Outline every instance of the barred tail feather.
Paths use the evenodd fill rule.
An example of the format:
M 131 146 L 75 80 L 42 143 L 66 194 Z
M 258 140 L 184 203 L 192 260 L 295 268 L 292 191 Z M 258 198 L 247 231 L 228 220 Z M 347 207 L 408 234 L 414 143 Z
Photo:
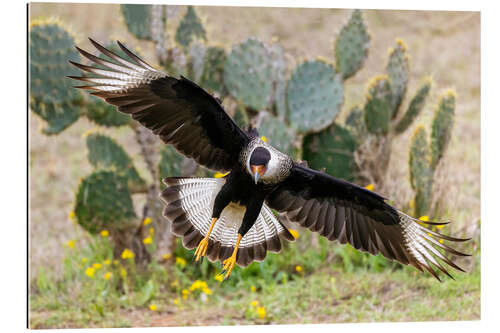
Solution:
M 172 230 L 175 235 L 182 237 L 184 246 L 189 249 L 195 248 L 207 233 L 210 226 L 212 210 L 215 197 L 225 182 L 224 178 L 167 178 L 163 180 L 167 187 L 160 196 L 165 203 L 164 215 L 172 224 Z M 290 241 L 295 240 L 288 230 L 274 215 L 268 207 L 264 205 L 255 223 L 245 235 L 240 242 L 237 258 L 237 265 L 246 266 L 254 261 L 263 261 L 268 251 L 275 252 L 281 251 L 281 243 L 280 236 Z M 216 223 L 211 233 L 207 250 L 207 256 L 210 261 L 223 261 L 232 254 L 237 238 L 238 230 L 243 218 L 245 208 L 231 203 L 223 211 L 219 219 Z

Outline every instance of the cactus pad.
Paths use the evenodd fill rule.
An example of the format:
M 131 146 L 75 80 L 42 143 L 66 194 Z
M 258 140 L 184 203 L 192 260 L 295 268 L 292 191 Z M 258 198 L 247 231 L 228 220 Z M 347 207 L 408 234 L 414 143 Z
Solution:
M 456 95 L 454 91 L 448 89 L 440 99 L 432 121 L 431 144 L 431 165 L 433 169 L 435 169 L 450 142 L 452 129 L 453 129 L 455 104 Z
M 226 56 L 225 51 L 222 47 L 216 47 L 214 46 L 207 49 L 205 55 L 205 63 L 203 67 L 203 73 L 201 79 L 201 86 L 213 92 L 217 92 L 221 97 L 225 96 L 228 93 L 224 84 L 224 65 L 226 60 Z
M 409 63 L 408 56 L 406 53 L 406 46 L 401 39 L 396 39 L 397 44 L 396 48 L 390 50 L 388 64 L 386 68 L 387 74 L 391 82 L 393 101 L 393 109 L 391 117 L 395 118 L 399 109 L 399 107 L 406 93 L 409 76 Z
M 103 169 L 112 171 L 118 175 L 122 176 L 127 180 L 129 188 L 132 192 L 144 190 L 146 186 L 145 181 L 140 176 L 135 168 L 131 159 L 122 147 L 112 139 L 102 134 L 96 133 L 91 133 L 86 136 L 86 142 L 88 150 L 88 159 L 94 168 L 99 169 Z
M 268 139 L 268 143 L 276 148 L 282 152 L 287 154 L 292 157 L 297 157 L 298 149 L 294 145 L 296 135 L 291 128 L 286 126 L 283 120 L 273 116 L 270 114 L 266 114 L 263 118 L 260 126 L 258 129 L 260 135 L 264 136 Z
M 30 108 L 47 123 L 47 127 L 42 130 L 45 134 L 55 134 L 59 133 L 76 121 L 82 113 L 79 106 L 82 102 L 82 96 L 77 90 L 72 88 L 70 80 L 65 76 L 78 74 L 78 70 L 69 64 L 67 60 L 80 61 L 80 56 L 74 48 L 75 41 L 73 36 L 59 23 L 55 21 L 39 22 L 31 23 L 29 34 L 30 86 Z
M 133 225 L 137 217 L 135 213 L 131 196 L 125 179 L 111 171 L 105 171 L 103 170 L 94 172 L 82 180 L 79 186 L 76 196 L 76 201 L 74 210 L 78 224 L 94 235 L 104 229 L 111 230 L 122 230 Z
M 357 148 L 356 141 L 348 130 L 334 123 L 331 126 L 319 133 L 306 135 L 303 142 L 303 159 L 307 161 L 310 167 L 319 170 L 324 168 L 327 173 L 333 176 L 350 181 L 354 181 L 357 169 L 354 158 L 354 153 Z
M 153 5 L 131 4 L 121 4 L 120 8 L 124 18 L 124 20 L 129 32 L 133 34 L 137 38 L 143 40 L 153 40 L 153 27 L 152 22 L 154 22 L 153 17 Z M 166 19 L 166 15 L 164 15 L 164 22 Z
M 163 145 L 160 151 L 159 174 L 162 179 L 166 177 L 171 177 L 182 176 L 182 171 L 184 156 L 177 152 L 175 148 L 170 145 Z
M 201 20 L 197 15 L 193 6 L 188 6 L 187 11 L 185 15 L 181 21 L 177 29 L 175 36 L 175 40 L 180 44 L 182 48 L 187 49 L 192 41 L 196 38 L 206 40 L 206 33 Z
M 393 108 L 393 97 L 390 82 L 387 76 L 383 75 L 374 78 L 368 86 L 368 91 L 364 108 L 365 124 L 368 131 L 374 134 L 388 134 L 391 116 Z
M 273 75 L 274 81 L 274 90 L 273 94 L 274 110 L 277 115 L 283 119 L 287 119 L 286 92 L 286 85 L 287 65 L 285 57 L 282 49 L 279 44 L 276 43 L 270 46 L 270 50 L 272 62 Z
M 343 26 L 335 42 L 335 47 L 336 65 L 337 69 L 343 76 L 344 80 L 354 75 L 362 66 L 368 54 L 368 50 L 370 41 L 370 36 L 364 23 L 360 10 L 354 10 L 348 23 Z
M 395 127 L 395 131 L 398 135 L 404 132 L 418 116 L 424 107 L 425 103 L 430 91 L 431 87 L 431 80 L 426 80 L 420 87 L 414 97 L 413 97 L 407 110 L 403 117 Z
M 337 74 L 334 68 L 323 61 L 317 60 L 315 61 L 306 61 L 297 66 L 288 83 L 286 92 L 287 102 L 289 112 L 288 117 L 290 124 L 297 132 L 302 133 L 318 132 L 332 124 L 335 116 L 339 113 L 343 102 L 343 84 L 341 75 Z
M 357 139 L 358 143 L 362 141 L 366 134 L 367 133 L 366 128 L 364 121 L 364 117 L 363 110 L 358 106 L 354 106 L 349 112 L 349 114 L 346 119 L 345 124 L 346 128 L 350 130 L 354 137 Z
M 415 215 L 418 216 L 427 215 L 429 212 L 433 177 L 433 173 L 430 167 L 430 154 L 427 139 L 427 133 L 424 128 L 421 126 L 416 129 L 411 140 L 410 149 L 409 165 L 411 186 L 416 191 L 415 202 Z
M 250 38 L 240 44 L 235 46 L 227 57 L 224 68 L 224 76 L 225 84 L 230 94 L 248 107 L 255 110 L 259 110 L 267 108 L 270 102 L 273 90 L 273 71 L 270 50 L 264 43 L 254 38 Z

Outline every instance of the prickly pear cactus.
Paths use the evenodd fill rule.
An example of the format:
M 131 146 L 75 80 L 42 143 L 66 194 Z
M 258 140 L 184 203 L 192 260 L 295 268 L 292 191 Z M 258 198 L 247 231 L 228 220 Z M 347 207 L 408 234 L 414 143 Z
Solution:
M 431 165 L 433 169 L 435 169 L 443 155 L 450 141 L 454 122 L 454 116 L 456 93 L 452 90 L 447 90 L 441 97 L 434 115 L 434 118 L 432 122 L 431 141 Z
M 272 99 L 275 113 L 282 119 L 287 119 L 286 91 L 287 67 L 288 67 L 284 53 L 282 47 L 277 43 L 275 43 L 270 46 L 271 59 L 272 61 L 271 63 L 273 72 L 274 84 L 274 90 Z
M 293 130 L 289 127 L 287 127 L 284 121 L 267 113 L 262 119 L 261 124 L 258 130 L 260 135 L 266 137 L 271 145 L 275 147 L 282 152 L 287 154 L 293 157 L 297 157 L 298 149 L 294 146 L 294 142 L 296 139 L 296 135 Z
M 132 192 L 146 190 L 146 183 L 139 175 L 133 164 L 132 160 L 121 146 L 112 139 L 102 134 L 96 133 L 91 133 L 86 136 L 86 141 L 88 152 L 88 159 L 94 168 L 99 169 L 109 170 L 126 179 L 129 187 Z
M 179 153 L 170 145 L 162 145 L 160 152 L 160 159 L 158 167 L 160 177 L 162 178 L 171 177 L 182 176 L 182 170 L 183 166 L 184 156 Z
M 336 60 L 336 68 L 342 75 L 344 80 L 354 75 L 362 66 L 367 56 L 370 42 L 370 36 L 364 23 L 360 10 L 354 10 L 350 19 L 342 28 L 335 42 L 334 48 Z
M 393 98 L 390 81 L 387 76 L 382 75 L 374 78 L 369 85 L 364 108 L 365 122 L 367 130 L 371 133 L 376 134 L 388 134 L 393 107 Z
M 131 4 L 121 4 L 120 8 L 124 18 L 125 23 L 129 32 L 133 34 L 137 38 L 143 40 L 153 40 L 152 27 L 151 22 L 153 21 L 152 14 L 153 5 Z
M 427 133 L 424 127 L 420 126 L 415 131 L 411 141 L 410 150 L 410 158 L 409 162 L 410 166 L 410 179 L 412 188 L 415 190 L 415 203 L 414 201 L 415 216 L 419 216 L 428 215 L 429 213 L 431 198 L 431 193 L 433 178 L 433 172 L 430 165 L 430 153 L 427 138 Z
M 101 170 L 94 172 L 82 180 L 77 191 L 76 200 L 74 211 L 78 224 L 91 233 L 95 234 L 104 229 L 110 230 L 122 230 L 134 225 L 137 219 L 128 187 L 126 179 L 110 171 Z
M 72 75 L 77 75 L 78 71 L 67 60 L 80 61 L 80 56 L 74 47 L 75 41 L 73 36 L 60 22 L 53 20 L 35 21 L 30 24 L 29 39 L 29 56 L 30 66 L 29 71 L 30 89 L 29 93 L 31 110 L 45 121 L 47 125 L 42 131 L 47 135 L 60 133 L 78 119 L 82 112 L 80 106 L 83 100 L 82 96 L 77 90 L 72 88 L 72 83 L 65 76 Z
M 318 132 L 332 124 L 335 116 L 339 113 L 343 102 L 343 87 L 342 78 L 331 65 L 321 60 L 314 61 L 306 61 L 298 65 L 295 69 L 288 83 L 286 93 L 288 109 L 288 119 L 292 127 L 299 133 L 305 133 Z
M 225 84 L 230 94 L 246 106 L 256 111 L 267 108 L 269 105 L 273 91 L 273 71 L 270 50 L 264 43 L 254 38 L 250 38 L 243 42 L 233 47 L 231 53 L 227 56 L 224 68 L 224 78 Z
M 218 94 L 222 97 L 227 94 L 227 90 L 224 84 L 224 65 L 226 60 L 226 56 L 224 48 L 220 47 L 213 46 L 207 48 L 205 55 L 205 62 L 203 68 L 203 73 L 201 79 L 201 86 L 210 91 L 219 93 Z
M 345 124 L 346 128 L 352 132 L 353 136 L 357 138 L 358 141 L 362 141 L 366 134 L 366 127 L 364 121 L 364 115 L 363 111 L 360 106 L 354 106 L 349 112 L 349 114 L 346 119 Z
M 326 172 L 333 176 L 341 178 L 350 181 L 354 181 L 356 174 L 356 165 L 354 159 L 354 153 L 358 147 L 356 141 L 352 136 L 350 131 L 334 123 L 329 127 L 320 133 L 305 135 L 303 142 L 303 159 L 307 161 L 310 167 L 316 169 L 320 170 L 324 168 Z
M 396 39 L 397 46 L 389 50 L 389 60 L 386 68 L 387 74 L 390 80 L 391 84 L 393 100 L 393 109 L 391 114 L 391 118 L 395 118 L 398 112 L 401 103 L 406 93 L 409 76 L 409 63 L 408 56 L 406 53 L 407 48 L 402 39 Z
M 196 38 L 206 40 L 206 33 L 201 20 L 197 15 L 193 6 L 188 6 L 187 11 L 185 15 L 181 21 L 177 29 L 175 36 L 175 40 L 180 44 L 183 49 L 187 49 L 192 41 Z
M 418 116 L 421 112 L 425 105 L 426 100 L 428 96 L 432 85 L 432 81 L 428 78 L 423 82 L 413 98 L 412 99 L 408 108 L 402 119 L 397 124 L 394 129 L 397 134 L 400 134 L 407 130 L 407 129 Z

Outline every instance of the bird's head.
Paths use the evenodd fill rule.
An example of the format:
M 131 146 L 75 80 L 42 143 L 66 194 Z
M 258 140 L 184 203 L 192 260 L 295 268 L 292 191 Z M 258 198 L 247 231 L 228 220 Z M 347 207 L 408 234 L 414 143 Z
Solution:
M 268 165 L 271 158 L 271 154 L 269 150 L 264 147 L 257 147 L 251 153 L 248 165 L 248 171 L 252 176 L 256 184 L 259 180 L 265 176 L 268 169 Z

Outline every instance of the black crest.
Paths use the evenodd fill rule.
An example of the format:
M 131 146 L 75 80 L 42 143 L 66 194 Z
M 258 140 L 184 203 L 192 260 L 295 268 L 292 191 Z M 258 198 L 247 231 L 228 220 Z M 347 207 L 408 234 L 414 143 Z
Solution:
M 271 155 L 269 151 L 265 148 L 261 147 L 258 147 L 253 150 L 250 160 L 250 165 L 267 165 L 267 164 L 271 158 Z

